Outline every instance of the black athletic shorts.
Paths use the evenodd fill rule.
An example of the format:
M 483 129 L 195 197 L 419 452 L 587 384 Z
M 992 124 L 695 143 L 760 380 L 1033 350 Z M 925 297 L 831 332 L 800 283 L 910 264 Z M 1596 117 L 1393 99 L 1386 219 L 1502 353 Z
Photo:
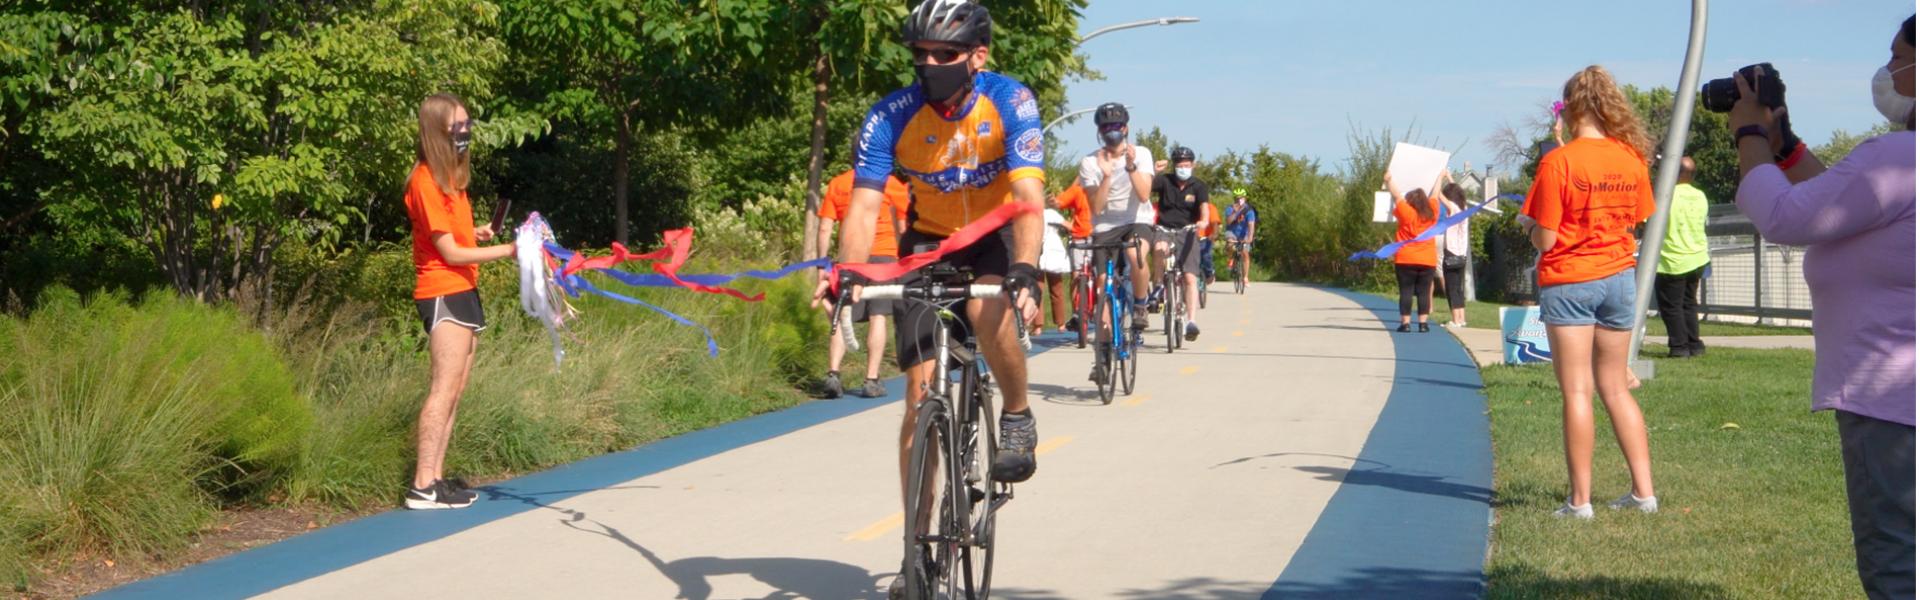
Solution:
M 895 301 L 890 299 L 884 300 L 862 300 L 855 303 L 851 308 L 851 321 L 857 323 L 864 323 L 869 322 L 871 316 L 893 317 L 896 305 Z M 868 263 L 879 264 L 898 262 L 897 257 L 873 256 L 868 259 Z
M 443 321 L 451 322 L 478 332 L 486 329 L 486 322 L 480 299 L 476 290 L 469 290 L 438 297 L 416 300 L 416 304 L 426 332 L 430 334 L 435 326 Z
M 903 370 L 920 363 L 934 359 L 936 328 L 940 322 L 933 309 L 924 303 L 903 301 L 895 306 L 897 364 Z M 976 277 L 992 275 L 1004 277 L 1011 267 L 1011 226 L 1004 226 L 993 234 L 989 234 L 968 247 L 945 257 L 939 264 L 970 269 Z M 914 254 L 930 249 L 945 239 L 910 230 L 899 240 L 902 253 Z M 926 276 L 920 270 L 903 276 L 897 283 L 908 284 L 922 280 Z M 965 311 L 957 311 L 960 317 L 958 325 L 966 323 Z M 949 334 L 957 340 L 963 333 L 955 329 Z

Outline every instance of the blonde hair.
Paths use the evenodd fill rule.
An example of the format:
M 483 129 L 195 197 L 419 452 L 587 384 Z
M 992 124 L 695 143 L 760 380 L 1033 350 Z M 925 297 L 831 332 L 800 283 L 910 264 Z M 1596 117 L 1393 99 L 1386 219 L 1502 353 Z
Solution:
M 450 196 L 467 189 L 470 181 L 470 165 L 468 156 L 456 150 L 448 130 L 450 120 L 457 109 L 463 110 L 467 107 L 459 97 L 447 93 L 433 94 L 422 101 L 418 114 L 420 136 L 416 157 L 419 162 L 425 163 L 440 190 Z
M 1562 113 L 1566 122 L 1576 126 L 1584 119 L 1599 128 L 1607 136 L 1632 148 L 1643 161 L 1652 153 L 1652 142 L 1643 125 L 1612 76 L 1602 66 L 1594 65 L 1582 70 L 1569 79 L 1563 89 L 1564 108 Z

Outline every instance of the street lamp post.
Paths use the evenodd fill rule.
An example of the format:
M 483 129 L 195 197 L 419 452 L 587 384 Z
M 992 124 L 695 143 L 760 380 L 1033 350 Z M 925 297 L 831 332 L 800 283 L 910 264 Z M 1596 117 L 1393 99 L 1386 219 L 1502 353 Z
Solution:
M 1043 135 L 1052 128 L 1071 118 L 1097 110 L 1097 107 L 1076 110 L 1057 117 L 1048 123 L 1043 128 Z M 1127 105 L 1126 108 L 1131 109 L 1132 105 Z
M 1152 26 L 1167 26 L 1177 24 L 1198 22 L 1199 18 L 1191 17 L 1163 17 L 1159 18 L 1119 24 L 1105 27 L 1094 31 L 1080 38 L 1075 46 L 1081 45 L 1094 38 L 1104 34 L 1127 29 Z

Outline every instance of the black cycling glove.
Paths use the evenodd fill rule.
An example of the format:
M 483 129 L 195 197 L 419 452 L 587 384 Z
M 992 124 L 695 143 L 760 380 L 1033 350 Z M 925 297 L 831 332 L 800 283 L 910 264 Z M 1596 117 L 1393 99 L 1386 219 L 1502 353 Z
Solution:
M 1036 266 L 1030 263 L 1016 262 L 1010 266 L 1008 274 L 1003 283 L 1003 288 L 1009 296 L 1013 296 L 1016 292 L 1024 289 L 1037 301 L 1042 274 Z

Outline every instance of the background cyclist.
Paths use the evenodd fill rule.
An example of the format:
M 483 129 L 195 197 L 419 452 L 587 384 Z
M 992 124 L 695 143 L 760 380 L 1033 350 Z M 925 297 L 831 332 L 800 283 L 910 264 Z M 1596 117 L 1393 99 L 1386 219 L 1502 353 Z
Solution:
M 1120 103 L 1105 103 L 1095 110 L 1095 120 L 1102 146 L 1081 160 L 1079 183 L 1088 191 L 1089 205 L 1094 216 L 1093 242 L 1103 244 L 1120 242 L 1130 236 L 1134 239 L 1133 247 L 1127 249 L 1125 255 L 1132 281 L 1134 300 L 1131 328 L 1137 332 L 1147 327 L 1146 302 L 1150 286 L 1149 272 L 1143 259 L 1146 241 L 1152 239 L 1153 209 L 1148 196 L 1151 184 L 1150 166 L 1155 162 L 1148 148 L 1129 143 L 1128 110 Z M 1094 255 L 1097 290 L 1104 287 L 1104 267 L 1106 251 Z M 1103 302 L 1096 310 L 1102 317 L 1101 325 L 1106 326 L 1107 309 Z M 1097 365 L 1091 379 L 1104 379 Z M 1096 351 L 1105 352 L 1105 346 L 1096 346 Z
M 1226 216 L 1226 227 L 1229 238 L 1235 245 L 1235 251 L 1230 254 L 1230 264 L 1238 264 L 1240 268 L 1240 282 L 1243 286 L 1249 281 L 1250 267 L 1250 251 L 1257 228 L 1258 220 L 1257 210 L 1249 202 L 1244 188 L 1234 189 L 1235 201 Z
M 1195 153 L 1188 147 L 1176 147 L 1170 153 L 1172 172 L 1158 175 L 1152 185 L 1158 209 L 1158 225 L 1173 231 L 1192 225 L 1203 225 L 1206 216 L 1204 208 L 1209 201 L 1209 185 L 1194 176 Z M 1155 241 L 1155 255 L 1159 264 L 1155 274 L 1165 270 L 1165 260 L 1174 260 L 1183 274 L 1186 327 L 1183 335 L 1189 342 L 1198 338 L 1200 329 L 1195 320 L 1198 297 L 1198 276 L 1201 272 L 1196 231 L 1179 233 L 1179 240 L 1161 239 Z M 1178 255 L 1171 255 L 1170 251 L 1177 240 Z

